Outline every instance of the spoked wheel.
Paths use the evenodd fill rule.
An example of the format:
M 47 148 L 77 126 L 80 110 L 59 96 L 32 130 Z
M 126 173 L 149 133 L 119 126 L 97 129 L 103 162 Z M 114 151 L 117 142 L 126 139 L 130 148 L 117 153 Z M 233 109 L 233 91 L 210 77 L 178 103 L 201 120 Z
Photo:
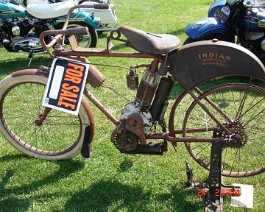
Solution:
M 186 113 L 183 124 L 183 137 L 190 138 L 221 138 L 227 141 L 235 141 L 232 139 L 239 139 L 239 143 L 237 147 L 233 147 L 225 148 L 222 153 L 222 167 L 223 165 L 222 175 L 232 177 L 244 177 L 256 175 L 265 171 L 265 138 L 264 134 L 265 114 L 265 89 L 257 86 L 243 83 L 237 83 L 233 84 L 226 84 L 217 86 L 200 95 L 200 102 L 204 104 L 217 120 L 221 122 L 232 133 L 228 136 L 202 108 L 195 100 L 189 107 Z M 197 163 L 209 170 L 210 168 L 211 143 L 194 142 L 184 143 L 190 154 Z M 214 107 L 218 107 L 222 111 L 223 115 L 220 114 Z
M 78 116 L 71 115 L 57 110 L 51 110 L 44 121 L 40 121 L 46 108 L 42 107 L 42 101 L 44 94 L 47 77 L 39 76 L 32 74 L 28 74 L 15 77 L 9 76 L 1 81 L 0 102 L 0 129 L 5 138 L 19 151 L 32 157 L 50 160 L 56 160 L 72 158 L 80 152 L 84 138 L 86 127 L 90 126 L 91 122 L 86 109 L 87 106 L 82 102 Z

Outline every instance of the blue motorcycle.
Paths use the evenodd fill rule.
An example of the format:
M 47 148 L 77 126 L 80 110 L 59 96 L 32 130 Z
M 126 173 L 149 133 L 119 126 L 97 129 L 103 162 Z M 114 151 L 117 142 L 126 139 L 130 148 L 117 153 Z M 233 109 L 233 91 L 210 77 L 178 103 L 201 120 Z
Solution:
M 196 41 L 205 40 L 216 39 L 236 43 L 248 49 L 258 56 L 264 64 L 265 62 L 265 0 L 220 0 L 213 3 L 209 9 L 207 18 L 204 18 L 193 23 L 185 29 L 185 33 L 189 36 L 183 44 L 191 43 Z
M 32 55 L 44 52 L 39 40 L 39 36 L 43 31 L 51 29 L 58 29 L 62 28 L 64 22 L 69 9 L 73 7 L 76 3 L 71 0 L 60 2 L 52 3 L 47 0 L 29 0 L 23 4 L 14 0 L 9 1 L 7 0 L 0 0 L 0 39 L 2 42 L 5 49 L 11 52 L 24 52 Z M 69 27 L 73 27 L 84 26 L 88 28 L 89 33 L 81 38 L 80 38 L 86 47 L 95 47 L 98 39 L 96 30 L 99 26 L 100 20 L 83 12 L 80 10 L 75 10 L 70 19 Z

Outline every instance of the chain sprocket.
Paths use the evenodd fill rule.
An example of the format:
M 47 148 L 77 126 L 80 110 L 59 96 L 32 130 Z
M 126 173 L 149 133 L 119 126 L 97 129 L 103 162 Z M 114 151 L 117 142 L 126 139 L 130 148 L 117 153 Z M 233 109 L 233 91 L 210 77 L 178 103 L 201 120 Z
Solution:
M 238 142 L 238 146 L 234 146 L 237 147 L 241 147 L 245 145 L 247 143 L 248 139 L 248 135 L 246 134 L 244 126 L 242 125 L 238 122 L 234 122 L 230 124 L 224 124 L 231 133 L 231 135 L 226 135 L 225 132 L 220 129 L 213 132 L 213 137 L 216 138 L 222 138 L 228 140 L 232 139 Z
M 137 135 L 133 134 L 132 132 L 126 131 L 121 131 L 117 132 L 113 140 L 112 141 L 118 150 L 119 149 L 121 152 L 126 153 L 130 153 L 136 150 L 140 141 L 140 140 Z

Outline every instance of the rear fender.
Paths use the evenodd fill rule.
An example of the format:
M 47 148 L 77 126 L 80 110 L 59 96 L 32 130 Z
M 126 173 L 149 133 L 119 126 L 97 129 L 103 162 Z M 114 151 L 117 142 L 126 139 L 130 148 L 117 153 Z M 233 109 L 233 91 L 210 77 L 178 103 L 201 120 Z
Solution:
M 203 38 L 212 34 L 223 34 L 225 33 L 227 29 L 227 25 L 219 21 L 218 22 L 215 18 L 209 17 L 211 18 L 205 18 L 197 21 L 193 23 L 186 28 L 184 32 L 191 38 L 194 40 L 202 40 Z
M 231 43 L 223 41 L 201 41 L 188 44 L 183 46 L 169 56 L 169 61 L 171 69 L 170 72 L 173 77 L 186 89 L 190 89 L 205 81 L 218 77 L 227 76 L 251 76 L 258 79 L 265 80 L 265 67 L 261 62 L 253 53 L 246 49 L 238 45 Z

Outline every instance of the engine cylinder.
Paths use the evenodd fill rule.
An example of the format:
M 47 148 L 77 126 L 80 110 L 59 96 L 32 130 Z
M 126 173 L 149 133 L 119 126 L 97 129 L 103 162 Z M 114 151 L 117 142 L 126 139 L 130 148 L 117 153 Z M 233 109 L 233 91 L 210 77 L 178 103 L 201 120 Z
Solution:
M 156 90 L 159 83 L 161 77 L 159 75 L 151 73 L 148 68 L 143 74 L 139 87 L 137 91 L 136 100 L 143 106 L 150 106 L 152 103 L 154 96 Z
M 12 34 L 15 36 L 20 36 L 20 27 L 18 26 L 13 26 L 12 29 Z

